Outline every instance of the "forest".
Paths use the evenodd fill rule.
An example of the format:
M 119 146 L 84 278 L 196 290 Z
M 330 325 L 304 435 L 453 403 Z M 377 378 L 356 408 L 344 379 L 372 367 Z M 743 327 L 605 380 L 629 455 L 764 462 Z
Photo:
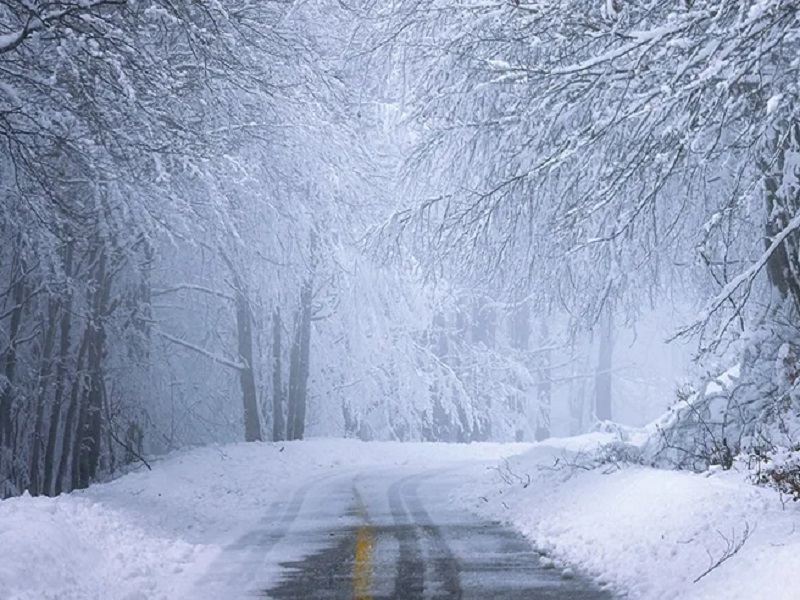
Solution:
M 793 0 L 588 1 L 584 0 L 195 0 L 6 0 L 0 4 L 0 496 L 55 495 L 113 477 L 131 464 L 190 445 L 328 436 L 401 441 L 529 441 L 633 424 L 622 395 L 654 423 L 644 462 L 682 468 L 728 467 L 741 454 L 769 464 L 768 482 L 800 496 L 800 11 Z M 684 370 L 647 406 L 620 366 L 638 334 L 678 348 Z

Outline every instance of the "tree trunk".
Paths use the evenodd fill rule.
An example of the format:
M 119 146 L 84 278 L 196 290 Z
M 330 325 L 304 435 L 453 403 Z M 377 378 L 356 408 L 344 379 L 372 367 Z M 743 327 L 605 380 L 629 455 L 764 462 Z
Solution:
M 18 345 L 24 309 L 26 290 L 26 277 L 24 260 L 21 255 L 21 242 L 18 237 L 10 271 L 10 321 L 8 325 L 8 345 L 2 357 L 2 372 L 0 372 L 0 482 L 10 481 L 13 489 L 18 489 L 21 485 L 15 469 L 16 431 L 13 415 L 18 356 Z
M 253 367 L 252 318 L 249 302 L 240 280 L 236 276 L 236 309 L 237 331 L 239 358 L 243 365 L 239 370 L 240 385 L 242 392 L 245 433 L 246 442 L 262 441 L 254 372 Z
M 87 447 L 84 443 L 86 432 L 88 419 L 87 400 L 91 383 L 81 385 L 77 403 L 77 416 L 76 431 L 71 451 L 72 457 L 72 465 L 71 474 L 70 491 L 83 488 L 89 486 L 81 483 L 88 478 L 89 465 L 88 461 Z M 87 333 L 87 340 L 91 337 L 91 333 Z M 92 344 L 89 341 L 87 348 Z
M 432 324 L 434 338 L 433 351 L 436 356 L 445 362 L 448 362 L 449 356 L 449 337 L 446 329 L 447 325 L 443 311 L 437 311 L 434 315 Z
M 530 321 L 530 302 L 526 300 L 518 304 L 512 313 L 509 322 L 509 329 L 508 333 L 511 346 L 520 352 L 520 359 L 524 361 L 526 368 L 530 367 L 530 336 L 531 332 Z M 533 417 L 531 403 L 531 392 L 517 380 L 520 391 L 514 391 L 509 399 L 510 408 L 516 413 L 523 416 L 523 423 L 518 426 L 515 432 L 515 440 L 522 442 L 526 437 L 526 432 L 530 433 Z M 534 426 L 534 435 L 536 430 Z
M 89 332 L 88 327 L 83 334 L 75 366 L 75 374 L 72 384 L 67 412 L 64 424 L 64 434 L 62 442 L 62 449 L 57 476 L 55 477 L 53 493 L 58 496 L 64 488 L 64 483 L 69 473 L 69 484 L 66 491 L 70 491 L 76 487 L 77 479 L 75 475 L 78 458 L 78 450 L 80 446 L 79 421 L 80 415 L 79 405 L 83 383 L 83 374 L 84 362 L 89 340 Z
M 307 393 L 307 382 L 309 371 L 310 349 L 310 331 L 311 321 L 312 283 L 309 279 L 304 282 L 301 292 L 300 309 L 297 314 L 294 339 L 290 359 L 289 400 L 287 429 L 287 438 L 291 440 L 301 440 L 304 435 Z
M 103 423 L 103 410 L 105 402 L 105 377 L 104 366 L 106 337 L 105 322 L 109 314 L 109 306 L 111 279 L 107 271 L 107 249 L 101 246 L 97 252 L 97 259 L 95 275 L 93 282 L 95 287 L 89 331 L 89 340 L 87 352 L 87 364 L 89 385 L 85 392 L 82 404 L 80 451 L 79 488 L 86 488 L 96 476 L 100 458 Z
M 800 211 L 800 187 L 797 183 L 800 179 L 800 123 L 794 122 L 789 125 L 786 131 L 776 131 L 774 136 L 775 160 L 768 164 L 763 164 L 765 200 L 767 217 L 765 225 L 765 244 L 768 248 L 774 239 Z M 790 297 L 800 314 L 800 307 L 800 232 L 794 231 L 788 235 L 784 241 L 769 258 L 767 262 L 767 270 L 770 281 L 783 298 Z
M 584 433 L 585 387 L 586 389 L 586 381 L 583 376 L 585 371 L 585 354 L 582 348 L 581 352 L 576 351 L 577 340 L 573 340 L 570 349 L 571 376 L 569 388 L 570 427 L 569 430 L 572 436 Z
M 493 348 L 495 344 L 496 312 L 494 308 L 490 307 L 484 298 L 473 300 L 472 331 L 472 342 L 477 344 L 482 343 L 488 348 Z
M 49 430 L 44 462 L 44 493 L 54 493 L 54 481 L 57 443 L 61 429 L 61 413 L 64 393 L 66 385 L 67 364 L 70 345 L 72 299 L 69 279 L 72 275 L 73 243 L 69 242 L 66 247 L 64 261 L 64 269 L 67 280 L 67 285 L 63 295 L 60 324 L 59 354 L 56 368 L 54 397 L 50 415 Z
M 11 468 L 13 451 L 12 436 L 13 431 L 12 422 L 12 407 L 14 396 L 14 385 L 16 376 L 17 356 L 17 350 L 16 345 L 20 332 L 25 294 L 25 282 L 24 265 L 20 256 L 16 255 L 12 265 L 11 274 L 11 309 L 8 333 L 8 346 L 3 357 L 3 380 L 0 380 L 0 475 L 11 473 Z
M 299 348 L 300 344 L 299 337 L 299 311 L 295 318 L 295 325 L 292 345 L 290 353 L 289 376 L 287 405 L 287 427 L 286 436 L 288 440 L 295 440 L 295 424 L 297 412 L 299 367 Z
M 242 394 L 245 440 L 249 442 L 262 440 L 254 371 L 252 332 L 252 316 L 248 294 L 238 270 L 232 260 L 222 248 L 220 248 L 220 255 L 228 267 L 231 273 L 236 294 L 235 298 L 238 354 L 242 365 L 239 369 L 239 377 Z
M 515 309 L 510 320 L 510 326 L 509 337 L 513 348 L 525 351 L 529 351 L 531 330 L 530 323 L 530 302 L 526 300 L 520 303 Z
M 102 362 L 105 336 L 102 324 L 94 320 L 89 325 L 87 330 L 86 377 L 89 385 L 83 386 L 82 393 L 79 397 L 79 417 L 74 449 L 73 488 L 83 489 L 87 487 L 95 477 L 99 461 L 102 431 L 102 412 L 105 396 L 103 367 Z
M 284 393 L 282 383 L 281 345 L 282 323 L 280 313 L 280 309 L 276 307 L 273 313 L 272 320 L 273 348 L 272 378 L 273 396 L 273 441 L 280 441 L 286 438 L 286 426 L 284 420 Z
M 60 302 L 56 297 L 49 299 L 48 306 L 47 324 L 45 328 L 40 360 L 40 368 L 38 376 L 38 387 L 36 395 L 35 421 L 32 442 L 31 458 L 29 468 L 29 478 L 28 493 L 34 496 L 41 494 L 44 490 L 42 483 L 41 459 L 44 441 L 44 416 L 47 393 L 50 386 L 56 331 L 58 327 L 58 317 L 60 310 Z
M 609 310 L 603 318 L 600 335 L 599 346 L 598 364 L 595 376 L 595 416 L 600 421 L 612 419 L 612 376 L 613 354 L 613 328 L 614 324 L 613 315 Z
M 551 378 L 552 354 L 550 348 L 550 335 L 547 321 L 542 316 L 540 328 L 540 350 L 538 354 L 537 393 L 537 422 L 535 436 L 536 441 L 541 441 L 550 437 L 551 433 L 551 420 L 552 388 Z

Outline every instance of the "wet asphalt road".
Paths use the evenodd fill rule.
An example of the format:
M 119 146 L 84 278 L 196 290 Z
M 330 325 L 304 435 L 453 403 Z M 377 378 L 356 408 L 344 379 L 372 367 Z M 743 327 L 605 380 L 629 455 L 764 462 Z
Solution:
M 477 599 L 508 600 L 535 599 L 594 600 L 613 598 L 581 577 L 563 578 L 561 570 L 550 569 L 524 538 L 504 526 L 484 521 L 448 501 L 452 489 L 460 485 L 458 470 L 414 472 L 409 468 L 331 476 L 296 491 L 289 500 L 269 506 L 262 527 L 244 537 L 222 554 L 204 582 L 202 597 L 233 598 L 231 584 L 235 580 L 242 598 L 270 598 L 274 600 L 354 599 L 361 600 L 431 600 Z

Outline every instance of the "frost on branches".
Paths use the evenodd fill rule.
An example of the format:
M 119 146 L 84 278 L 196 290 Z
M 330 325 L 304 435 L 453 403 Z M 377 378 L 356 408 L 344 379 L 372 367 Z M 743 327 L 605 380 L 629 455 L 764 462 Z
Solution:
M 681 465 L 729 464 L 738 453 L 770 456 L 798 446 L 797 352 L 800 345 L 800 134 L 799 69 L 800 18 L 794 1 L 774 0 L 753 3 L 697 1 L 688 3 L 516 2 L 419 3 L 399 0 L 376 14 L 394 27 L 409 49 L 409 101 L 416 125 L 417 144 L 408 164 L 409 201 L 397 211 L 388 230 L 427 245 L 439 266 L 443 261 L 470 279 L 491 277 L 509 287 L 524 285 L 549 299 L 553 311 L 567 314 L 577 327 L 594 328 L 608 305 L 634 311 L 654 297 L 704 297 L 698 317 L 678 333 L 697 339 L 701 366 L 719 374 L 719 364 L 738 365 L 719 385 L 705 380 L 682 397 L 651 440 L 658 455 Z

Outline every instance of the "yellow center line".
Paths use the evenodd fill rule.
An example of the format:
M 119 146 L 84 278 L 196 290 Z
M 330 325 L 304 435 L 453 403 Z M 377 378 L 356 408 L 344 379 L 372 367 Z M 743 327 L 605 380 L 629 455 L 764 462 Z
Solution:
M 355 600 L 372 600 L 372 563 L 371 559 L 373 542 L 371 534 L 368 526 L 360 526 L 357 530 L 355 549 L 355 562 L 353 572 L 353 591 Z
M 372 589 L 373 569 L 372 560 L 373 540 L 365 505 L 358 491 L 354 488 L 359 516 L 366 522 L 357 528 L 355 547 L 355 560 L 353 570 L 353 594 L 354 600 L 372 600 Z

